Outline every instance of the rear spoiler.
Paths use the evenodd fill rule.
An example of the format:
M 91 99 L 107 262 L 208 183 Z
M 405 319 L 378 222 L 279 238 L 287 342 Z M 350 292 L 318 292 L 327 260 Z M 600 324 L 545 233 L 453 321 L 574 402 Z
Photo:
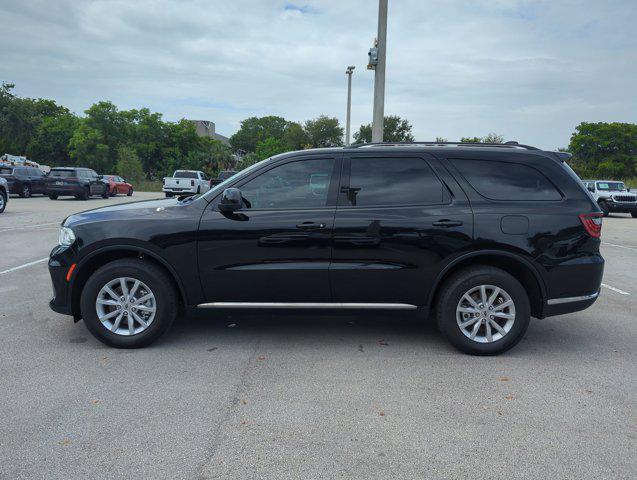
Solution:
M 559 161 L 563 162 L 567 161 L 572 158 L 572 154 L 568 152 L 559 152 L 552 151 L 550 152 L 546 152 L 553 154 Z

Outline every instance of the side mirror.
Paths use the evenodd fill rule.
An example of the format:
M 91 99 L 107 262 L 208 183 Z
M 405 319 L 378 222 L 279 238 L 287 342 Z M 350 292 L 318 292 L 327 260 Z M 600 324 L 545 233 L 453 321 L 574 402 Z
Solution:
M 594 193 L 595 192 L 595 188 L 593 186 L 589 186 L 588 189 L 589 191 Z
M 236 188 L 229 188 L 223 191 L 220 202 L 218 205 L 219 211 L 223 213 L 231 213 L 237 211 L 243 207 L 243 200 L 240 189 Z

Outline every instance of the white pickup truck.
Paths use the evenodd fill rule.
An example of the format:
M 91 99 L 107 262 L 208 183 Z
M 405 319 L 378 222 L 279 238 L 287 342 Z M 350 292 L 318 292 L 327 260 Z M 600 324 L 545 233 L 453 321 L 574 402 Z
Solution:
M 637 218 L 637 195 L 626 188 L 625 183 L 620 181 L 598 180 L 583 180 L 584 186 L 589 190 L 603 212 L 604 216 L 608 216 L 610 212 L 630 213 L 633 218 Z
M 167 197 L 196 194 L 204 193 L 210 189 L 210 179 L 203 171 L 187 170 L 176 170 L 172 177 L 164 177 L 162 189 Z

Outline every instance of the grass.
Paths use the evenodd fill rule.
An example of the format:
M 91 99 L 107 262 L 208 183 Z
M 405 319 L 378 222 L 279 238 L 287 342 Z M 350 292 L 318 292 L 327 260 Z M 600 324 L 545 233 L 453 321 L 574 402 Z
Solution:
M 162 192 L 162 180 L 142 180 L 134 183 L 134 190 L 142 192 Z

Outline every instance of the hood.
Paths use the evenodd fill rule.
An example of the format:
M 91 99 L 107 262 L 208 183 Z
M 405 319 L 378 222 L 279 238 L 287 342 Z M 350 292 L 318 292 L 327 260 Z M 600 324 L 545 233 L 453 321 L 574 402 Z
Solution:
M 98 208 L 74 214 L 66 218 L 62 225 L 69 226 L 107 220 L 122 220 L 132 218 L 146 217 L 163 213 L 185 205 L 176 198 L 169 198 L 167 199 L 162 199 L 133 202 L 103 207 Z

